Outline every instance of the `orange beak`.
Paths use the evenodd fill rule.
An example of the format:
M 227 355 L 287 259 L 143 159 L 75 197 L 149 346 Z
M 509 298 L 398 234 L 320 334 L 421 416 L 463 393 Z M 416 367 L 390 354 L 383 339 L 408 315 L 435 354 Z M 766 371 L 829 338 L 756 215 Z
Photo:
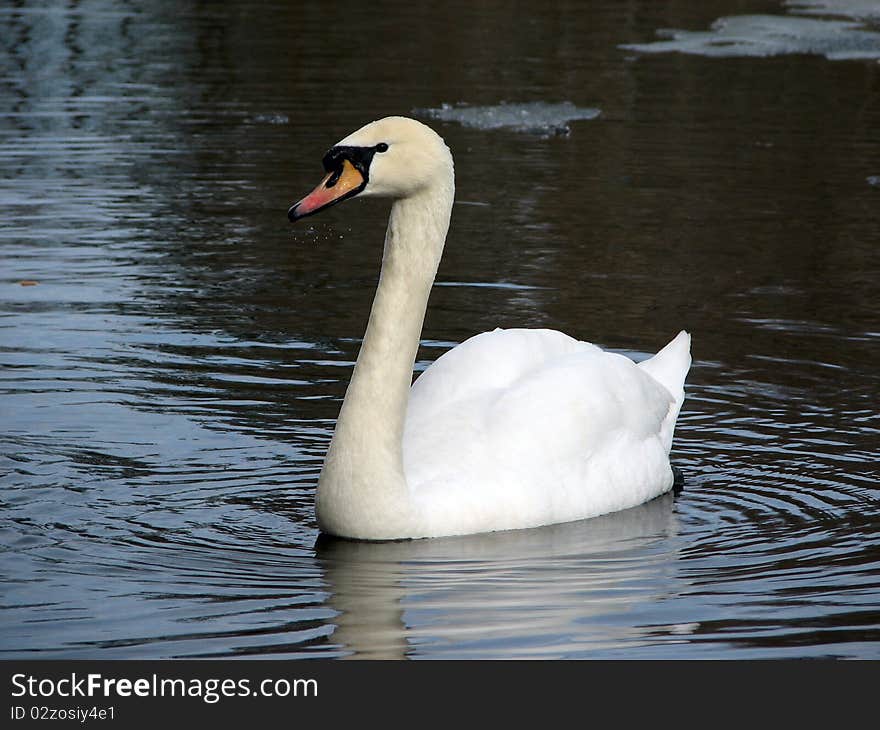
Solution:
M 341 168 L 328 173 L 314 190 L 291 207 L 288 211 L 288 218 L 292 222 L 313 214 L 350 197 L 361 191 L 365 185 L 366 180 L 359 170 L 347 159 L 343 159 Z

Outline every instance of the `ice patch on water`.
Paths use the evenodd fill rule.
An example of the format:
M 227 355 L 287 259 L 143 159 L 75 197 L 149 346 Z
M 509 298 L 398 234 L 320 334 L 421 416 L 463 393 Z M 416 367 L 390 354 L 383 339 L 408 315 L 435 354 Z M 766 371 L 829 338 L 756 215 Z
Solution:
M 782 4 L 793 13 L 808 15 L 827 15 L 847 17 L 863 20 L 880 20 L 880 3 L 875 0 L 787 0 Z
M 725 17 L 715 21 L 709 31 L 699 32 L 680 30 L 657 30 L 658 36 L 669 39 L 642 44 L 620 45 L 623 49 L 645 53 L 676 52 L 717 57 L 736 57 L 747 56 L 764 57 L 789 54 L 806 54 L 821 55 L 831 60 L 880 58 L 880 33 L 870 31 L 857 22 L 786 16 L 753 15 Z M 801 2 L 800 6 L 811 5 L 811 12 L 819 12 L 819 6 L 846 6 L 852 9 L 855 3 L 834 3 L 826 0 L 821 3 Z
M 274 113 L 268 114 L 258 114 L 252 118 L 253 123 L 260 124 L 275 124 L 277 125 L 289 123 L 289 118 L 287 115 Z
M 558 103 L 535 102 L 527 103 L 505 103 L 489 106 L 449 105 L 445 103 L 437 108 L 415 110 L 415 113 L 427 116 L 433 119 L 456 122 L 466 126 L 484 130 L 505 129 L 547 136 L 554 135 L 568 135 L 571 131 L 568 125 L 571 121 L 596 119 L 601 113 L 601 109 L 578 107 L 569 101 Z

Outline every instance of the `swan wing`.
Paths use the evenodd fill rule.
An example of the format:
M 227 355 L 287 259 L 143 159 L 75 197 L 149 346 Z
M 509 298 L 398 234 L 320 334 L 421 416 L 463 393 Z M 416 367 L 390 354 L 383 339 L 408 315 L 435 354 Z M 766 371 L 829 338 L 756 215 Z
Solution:
M 669 489 L 673 481 L 667 454 L 680 402 L 674 389 L 673 358 L 669 352 L 652 366 L 638 366 L 629 359 L 550 330 L 497 330 L 471 338 L 443 355 L 413 384 L 404 437 L 404 468 L 413 498 L 422 508 L 427 531 L 448 531 L 448 524 L 461 525 L 460 531 L 509 529 L 580 519 L 639 504 Z M 654 371 L 669 375 L 665 384 L 655 377 Z M 676 353 L 687 344 L 682 341 L 671 350 Z
M 544 329 L 497 329 L 471 337 L 443 354 L 418 377 L 411 390 L 407 416 L 427 417 L 439 408 L 444 410 L 450 403 L 466 401 L 487 391 L 507 388 L 524 376 L 567 355 L 587 349 L 602 352 L 599 348 L 554 330 Z

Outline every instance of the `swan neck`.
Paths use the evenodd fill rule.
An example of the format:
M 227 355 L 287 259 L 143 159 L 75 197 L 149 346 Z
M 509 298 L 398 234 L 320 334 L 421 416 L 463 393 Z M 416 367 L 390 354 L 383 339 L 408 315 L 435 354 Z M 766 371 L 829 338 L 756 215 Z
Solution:
M 322 530 L 334 534 L 371 539 L 407 536 L 416 522 L 403 467 L 402 443 L 414 363 L 418 348 L 428 300 L 442 253 L 450 219 L 453 191 L 451 186 L 426 190 L 393 203 L 387 230 L 380 276 L 364 338 L 320 478 L 317 501 L 318 520 Z

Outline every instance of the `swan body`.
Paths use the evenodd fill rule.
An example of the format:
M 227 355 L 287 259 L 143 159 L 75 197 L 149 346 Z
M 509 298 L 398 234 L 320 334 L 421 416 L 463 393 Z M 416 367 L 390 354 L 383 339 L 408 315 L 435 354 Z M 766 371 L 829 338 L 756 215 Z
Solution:
M 671 489 L 674 477 L 668 458 L 690 364 L 690 336 L 683 331 L 651 359 L 638 363 L 550 329 L 500 329 L 476 335 L 440 356 L 410 387 L 427 301 L 446 238 L 454 194 L 453 162 L 448 148 L 434 131 L 416 120 L 392 116 L 365 126 L 333 147 L 323 159 L 327 175 L 313 192 L 291 207 L 288 216 L 294 221 L 355 195 L 373 195 L 393 198 L 378 287 L 359 355 L 317 486 L 316 511 L 319 527 L 326 533 L 355 539 L 380 540 L 468 534 L 531 527 L 583 519 L 641 504 Z

